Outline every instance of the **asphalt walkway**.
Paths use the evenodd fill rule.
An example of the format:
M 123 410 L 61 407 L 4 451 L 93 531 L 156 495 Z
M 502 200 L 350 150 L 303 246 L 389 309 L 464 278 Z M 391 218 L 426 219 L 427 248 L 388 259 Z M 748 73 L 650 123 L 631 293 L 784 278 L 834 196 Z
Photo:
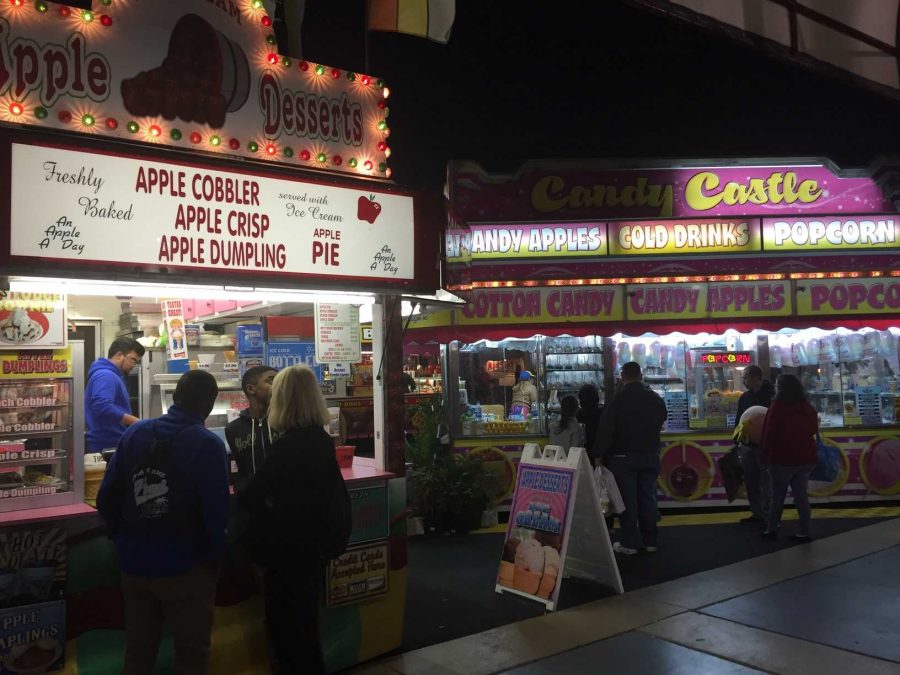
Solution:
M 818 540 L 658 584 L 408 652 L 356 668 L 352 672 L 369 675 L 419 675 L 513 673 L 520 675 L 602 673 L 655 675 L 758 672 L 791 674 L 842 675 L 847 673 L 900 674 L 900 576 L 900 519 L 894 518 Z

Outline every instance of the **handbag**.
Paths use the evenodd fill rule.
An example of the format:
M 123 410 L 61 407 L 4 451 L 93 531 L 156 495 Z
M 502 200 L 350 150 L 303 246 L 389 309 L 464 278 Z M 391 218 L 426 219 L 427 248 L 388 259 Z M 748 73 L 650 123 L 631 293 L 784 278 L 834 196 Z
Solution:
M 832 483 L 837 477 L 840 471 L 841 463 L 840 450 L 836 447 L 831 445 L 825 444 L 819 433 L 816 434 L 817 454 L 817 463 L 810 475 L 809 480 L 827 483 Z
M 731 450 L 718 459 L 718 463 L 719 471 L 722 477 L 728 502 L 730 503 L 736 499 L 740 487 L 743 481 L 743 473 L 739 455 L 739 451 L 738 446 L 734 446 Z

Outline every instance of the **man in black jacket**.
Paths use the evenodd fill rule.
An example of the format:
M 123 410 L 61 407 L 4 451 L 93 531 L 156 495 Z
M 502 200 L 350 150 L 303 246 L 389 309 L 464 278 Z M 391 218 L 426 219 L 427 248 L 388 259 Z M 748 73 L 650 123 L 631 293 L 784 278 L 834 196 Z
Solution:
M 763 524 L 767 522 L 769 495 L 767 470 L 759 462 L 759 445 L 755 442 L 745 440 L 740 445 L 741 466 L 751 511 L 751 515 L 741 520 L 742 523 L 756 523 Z M 756 406 L 769 407 L 774 393 L 772 385 L 764 379 L 762 369 L 756 365 L 750 365 L 743 370 L 742 380 L 747 389 L 739 398 L 736 417 L 739 422 L 744 412 L 751 407 Z
M 239 417 L 226 426 L 225 433 L 231 454 L 232 464 L 231 476 L 233 483 L 242 484 L 254 475 L 265 459 L 277 434 L 272 432 L 268 423 L 267 417 L 272 385 L 277 370 L 267 366 L 255 366 L 248 369 L 242 377 L 242 388 L 249 402 L 249 407 L 241 412 Z
M 622 388 L 605 408 L 597 432 L 594 449 L 596 457 L 607 464 L 614 475 L 625 505 L 625 510 L 620 516 L 621 521 L 620 540 L 614 544 L 615 552 L 627 555 L 636 554 L 642 546 L 646 552 L 657 552 L 658 522 L 656 482 L 660 471 L 660 431 L 668 415 L 665 403 L 657 394 L 643 384 L 640 364 L 630 361 L 621 367 Z

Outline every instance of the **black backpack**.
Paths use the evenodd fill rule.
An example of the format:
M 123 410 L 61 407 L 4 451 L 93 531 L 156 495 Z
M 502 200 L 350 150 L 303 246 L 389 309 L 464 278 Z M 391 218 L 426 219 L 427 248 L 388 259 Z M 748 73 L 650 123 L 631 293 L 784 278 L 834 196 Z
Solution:
M 153 437 L 149 448 L 143 452 L 129 474 L 117 477 L 124 483 L 122 487 L 124 497 L 122 508 L 123 521 L 131 526 L 151 530 L 192 530 L 199 526 L 201 519 L 197 503 L 186 499 L 188 493 L 183 490 L 172 490 L 172 482 L 185 478 L 176 476 L 177 472 L 173 444 L 176 437 L 190 425 L 179 428 L 172 436 L 165 438 L 157 437 L 155 422 L 152 428 Z

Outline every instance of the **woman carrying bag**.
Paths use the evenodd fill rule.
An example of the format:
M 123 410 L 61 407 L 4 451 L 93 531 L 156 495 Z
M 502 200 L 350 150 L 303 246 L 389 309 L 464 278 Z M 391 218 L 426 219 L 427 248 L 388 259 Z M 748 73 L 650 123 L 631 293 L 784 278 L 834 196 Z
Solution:
M 237 506 L 251 515 L 245 543 L 251 559 L 264 568 L 264 597 L 266 624 L 279 673 L 325 673 L 318 623 L 319 595 L 328 561 L 343 552 L 350 534 L 350 500 L 336 459 L 333 441 L 323 427 L 330 422 L 330 415 L 313 371 L 304 366 L 294 366 L 281 371 L 274 379 L 268 417 L 270 426 L 281 434 L 268 451 L 267 458 L 237 497 Z
M 776 539 L 788 488 L 790 486 L 799 518 L 799 531 L 790 537 L 799 542 L 810 542 L 809 528 L 811 517 L 811 509 L 807 493 L 809 477 L 817 462 L 817 449 L 815 436 L 818 429 L 818 414 L 808 401 L 801 382 L 795 375 L 783 374 L 777 378 L 775 396 L 766 414 L 763 425 L 760 453 L 761 464 L 768 465 L 771 483 L 771 506 L 768 516 L 768 523 L 762 537 Z

